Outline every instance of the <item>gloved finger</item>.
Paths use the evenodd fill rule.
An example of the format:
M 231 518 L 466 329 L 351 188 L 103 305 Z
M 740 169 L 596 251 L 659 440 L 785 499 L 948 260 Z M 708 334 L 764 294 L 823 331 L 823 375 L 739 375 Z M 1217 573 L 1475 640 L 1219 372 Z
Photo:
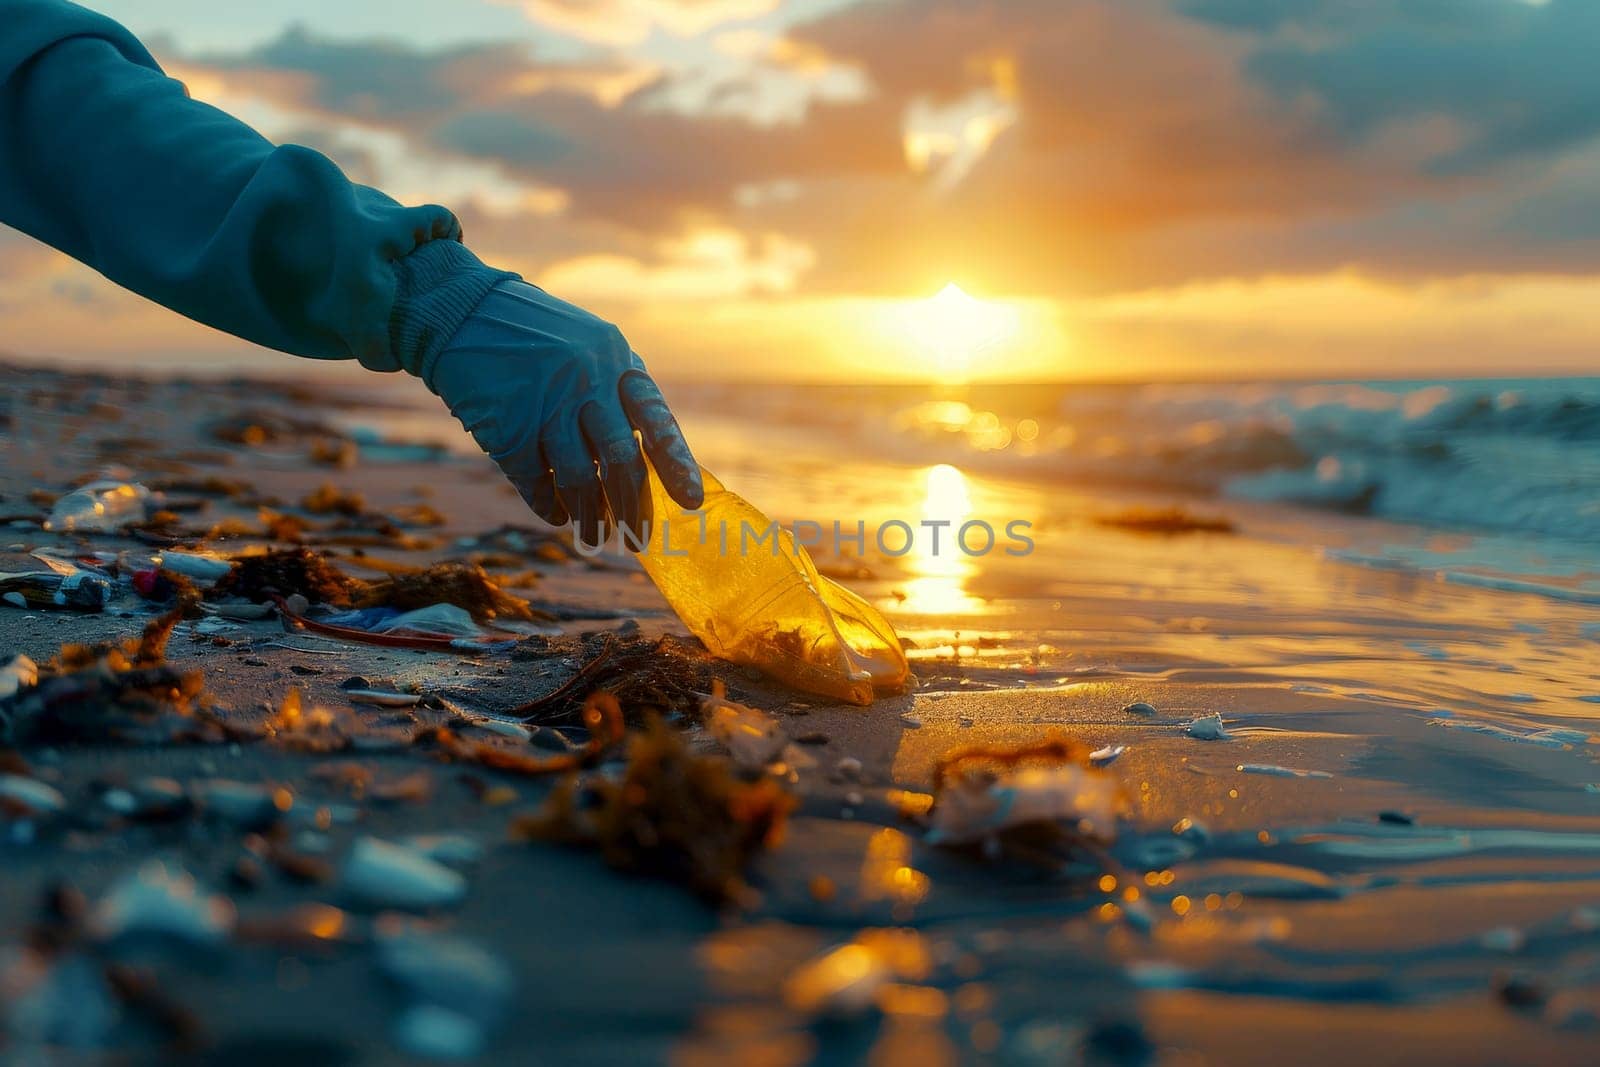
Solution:
M 491 456 L 530 509 L 544 521 L 554 526 L 564 526 L 570 518 L 555 492 L 555 481 L 542 447 L 537 440 L 529 439 L 510 450 Z
M 634 427 L 639 430 L 644 448 L 669 495 L 682 507 L 693 509 L 703 504 L 704 494 L 699 467 L 693 457 L 676 421 L 654 381 L 642 370 L 628 370 L 621 379 L 619 390 L 624 410 Z
M 613 520 L 623 525 L 631 532 L 640 532 L 640 502 L 647 476 L 643 457 L 631 426 L 619 407 L 590 401 L 579 412 L 580 427 L 598 464 L 600 478 Z
M 545 439 L 545 454 L 553 470 L 556 495 L 576 523 L 577 535 L 588 545 L 599 546 L 605 538 L 604 519 L 604 500 L 593 460 L 575 425 L 570 431 L 563 431 L 557 437 Z

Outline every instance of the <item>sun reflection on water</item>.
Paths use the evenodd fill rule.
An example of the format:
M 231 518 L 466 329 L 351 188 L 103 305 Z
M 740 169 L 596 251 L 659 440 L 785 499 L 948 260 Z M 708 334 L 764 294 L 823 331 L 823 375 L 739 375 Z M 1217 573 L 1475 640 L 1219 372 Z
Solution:
M 954 465 L 940 464 L 925 469 L 921 519 L 927 522 L 948 524 L 932 528 L 919 526 L 912 549 L 902 560 L 912 576 L 903 586 L 904 598 L 898 606 L 901 611 L 925 614 L 972 614 L 987 610 L 984 602 L 967 594 L 964 583 L 978 570 L 971 559 L 963 553 L 957 542 L 957 534 L 963 522 L 974 516 L 967 476 Z

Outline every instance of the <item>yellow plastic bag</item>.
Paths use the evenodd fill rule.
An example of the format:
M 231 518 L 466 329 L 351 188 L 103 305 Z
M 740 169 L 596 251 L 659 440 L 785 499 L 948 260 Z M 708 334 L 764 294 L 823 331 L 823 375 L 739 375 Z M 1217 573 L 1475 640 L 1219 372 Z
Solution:
M 870 704 L 876 691 L 897 691 L 905 686 L 910 671 L 899 640 L 889 622 L 860 596 L 819 575 L 808 553 L 784 530 L 702 468 L 706 499 L 700 511 L 690 514 L 670 499 L 652 470 L 649 485 L 649 539 L 638 554 L 642 565 L 684 624 L 715 656 L 753 667 L 797 689 L 863 706 Z

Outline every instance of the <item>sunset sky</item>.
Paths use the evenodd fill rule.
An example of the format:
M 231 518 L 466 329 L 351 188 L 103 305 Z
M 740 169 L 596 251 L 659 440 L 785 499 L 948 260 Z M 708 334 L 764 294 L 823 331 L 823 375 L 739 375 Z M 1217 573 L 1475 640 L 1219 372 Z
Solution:
M 452 206 L 481 257 L 614 319 L 663 378 L 1004 379 L 1594 373 L 1600 366 L 1600 81 L 1593 76 L 1600 7 L 1594 0 L 547 0 L 285 0 L 252 6 L 200 0 L 98 0 L 89 4 L 126 22 L 194 95 L 237 113 L 271 137 L 324 149 L 353 176 L 404 200 Z M 145 304 L 19 234 L 0 230 L 0 347 L 24 356 L 194 365 L 214 359 L 283 371 L 287 362 Z

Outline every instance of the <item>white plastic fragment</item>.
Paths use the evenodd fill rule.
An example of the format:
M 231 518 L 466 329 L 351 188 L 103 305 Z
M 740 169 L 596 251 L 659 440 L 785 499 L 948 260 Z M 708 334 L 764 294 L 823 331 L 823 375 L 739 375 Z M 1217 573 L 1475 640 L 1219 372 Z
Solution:
M 149 490 L 138 484 L 109 479 L 91 482 L 63 496 L 56 501 L 43 527 L 47 530 L 57 532 L 111 532 L 146 520 Z
M 983 841 L 1006 829 L 1031 823 L 1055 823 L 1072 826 L 1077 832 L 1104 842 L 1114 839 L 1116 819 L 1124 804 L 1119 781 L 1093 768 L 1071 763 L 1049 766 L 1022 766 L 995 776 L 971 776 L 954 779 L 940 790 L 931 814 L 930 842 L 942 844 L 969 844 Z
M 765 712 L 727 699 L 724 684 L 719 680 L 713 680 L 713 694 L 701 700 L 701 710 L 712 737 L 727 750 L 737 765 L 746 770 L 759 770 L 780 756 L 788 742 L 788 738 L 775 718 Z

